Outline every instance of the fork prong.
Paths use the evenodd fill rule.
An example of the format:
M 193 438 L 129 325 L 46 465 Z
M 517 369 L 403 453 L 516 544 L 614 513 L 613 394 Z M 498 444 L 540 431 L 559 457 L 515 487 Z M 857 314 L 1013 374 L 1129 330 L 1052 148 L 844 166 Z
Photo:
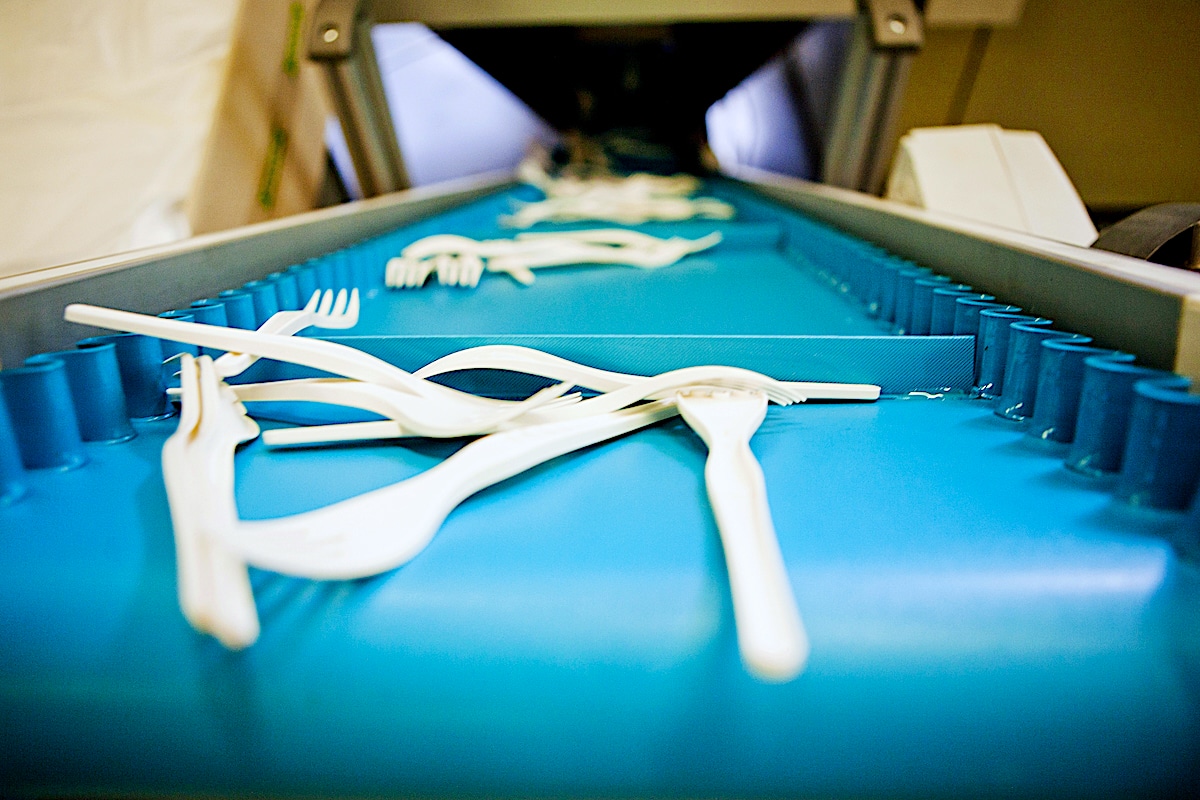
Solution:
M 343 315 L 348 323 L 352 326 L 357 322 L 360 310 L 360 298 L 358 288 L 351 289 L 348 305 Z
M 411 259 L 406 265 L 404 285 L 407 288 L 419 288 L 423 286 L 428 277 L 431 264 L 428 260 Z
M 303 309 L 305 311 L 310 313 L 316 311 L 322 293 L 320 290 L 316 290 L 309 299 Z
M 319 307 L 317 310 L 317 314 L 324 316 L 328 315 L 334 299 L 334 293 L 332 289 L 327 289 L 323 293 Z
M 483 262 L 481 257 L 475 254 L 464 254 L 460 259 L 460 270 L 458 278 L 458 284 L 463 287 L 472 288 L 477 285 L 483 268 Z
M 404 287 L 404 262 L 398 257 L 393 257 L 388 260 L 385 267 L 385 285 L 390 288 Z
M 435 263 L 435 269 L 437 273 L 438 281 L 439 285 L 448 285 L 450 282 L 450 274 L 452 266 L 454 262 L 453 257 L 444 254 L 438 256 Z
M 339 290 L 332 308 L 328 313 L 337 316 L 344 314 L 348 299 L 347 289 L 343 289 Z

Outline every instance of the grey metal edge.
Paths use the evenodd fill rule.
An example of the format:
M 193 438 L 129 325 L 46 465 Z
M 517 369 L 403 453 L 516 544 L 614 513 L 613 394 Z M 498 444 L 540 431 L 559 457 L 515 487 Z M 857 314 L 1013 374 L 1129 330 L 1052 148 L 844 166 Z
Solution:
M 1164 369 L 1175 368 L 1185 297 L 1200 296 L 1200 274 L 1162 266 L 1111 253 L 1068 245 L 1013 231 L 922 210 L 858 193 L 756 170 L 739 168 L 726 173 L 763 195 L 920 264 L 1055 321 L 1056 327 L 1093 336 L 1097 343 L 1135 354 L 1143 364 Z
M 177 243 L 40 270 L 0 280 L 0 365 L 17 366 L 29 355 L 72 347 L 76 341 L 99 331 L 64 322 L 63 307 L 76 301 L 147 313 L 159 313 L 261 277 L 269 273 L 457 206 L 511 184 L 514 176 L 503 171 L 406 191 L 226 231 L 194 237 Z

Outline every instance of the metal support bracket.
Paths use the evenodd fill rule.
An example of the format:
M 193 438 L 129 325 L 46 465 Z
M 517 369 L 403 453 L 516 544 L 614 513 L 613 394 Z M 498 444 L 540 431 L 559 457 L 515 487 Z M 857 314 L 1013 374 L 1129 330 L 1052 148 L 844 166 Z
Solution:
M 408 188 L 410 184 L 387 102 L 371 37 L 372 23 L 369 12 L 369 0 L 321 0 L 316 9 L 309 37 L 308 58 L 323 65 L 335 108 L 363 195 L 369 197 Z
M 923 19 L 912 0 L 863 0 L 842 72 L 828 141 L 822 165 L 822 182 L 877 195 L 882 188 L 890 158 L 889 148 L 894 136 L 897 119 L 913 56 L 924 43 Z

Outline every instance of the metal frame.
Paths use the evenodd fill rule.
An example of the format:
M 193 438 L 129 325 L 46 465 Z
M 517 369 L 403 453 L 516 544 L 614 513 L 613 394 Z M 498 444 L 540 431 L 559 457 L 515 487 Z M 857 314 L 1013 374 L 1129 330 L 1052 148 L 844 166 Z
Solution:
M 62 320 L 63 308 L 71 302 L 84 302 L 146 313 L 159 313 L 244 283 L 289 266 L 447 210 L 511 184 L 514 178 L 509 173 L 496 173 L 338 206 L 224 232 L 195 237 L 181 242 L 0 279 L 0 366 L 18 366 L 29 355 L 72 347 L 76 341 L 97 332 Z
M 924 42 L 923 18 L 911 0 L 864 0 L 862 12 L 857 19 L 839 84 L 829 136 L 822 162 L 822 181 L 831 185 L 877 194 L 882 189 L 891 153 L 885 150 L 893 140 L 901 103 L 914 56 Z
M 1093 249 L 1082 248 L 907 206 L 858 193 L 742 167 L 729 173 L 764 195 L 918 263 L 1054 320 L 1058 327 L 1090 335 L 1100 344 L 1132 353 L 1145 365 L 1176 371 L 1200 383 L 1200 274 Z
M 323 65 L 338 120 L 339 119 L 363 197 L 371 197 L 411 187 L 392 120 L 371 36 L 372 21 L 368 12 L 369 4 L 366 0 L 321 0 L 315 11 L 309 38 L 309 58 Z
M 729 173 L 763 195 L 908 258 L 1055 320 L 1061 328 L 1086 333 L 1105 345 L 1133 353 L 1146 365 L 1173 370 L 1200 382 L 1200 275 L 1107 252 L 1080 248 L 905 206 L 857 193 L 749 169 Z M 87 302 L 149 313 L 161 312 L 274 271 L 440 212 L 513 184 L 513 176 L 505 172 L 369 200 L 115 257 L 103 258 L 0 281 L 0 362 L 15 366 L 28 355 L 69 347 L 89 331 L 62 321 L 62 309 L 70 302 Z

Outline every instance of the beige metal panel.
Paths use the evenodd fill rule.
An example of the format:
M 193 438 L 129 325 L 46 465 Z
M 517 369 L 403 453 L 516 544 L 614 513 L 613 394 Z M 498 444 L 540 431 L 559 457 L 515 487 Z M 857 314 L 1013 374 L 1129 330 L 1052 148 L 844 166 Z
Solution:
M 979 25 L 1002 26 L 1011 26 L 1018 23 L 1026 0 L 928 0 L 925 7 L 925 21 L 928 26 L 962 26 L 966 27 Z
M 381 22 L 420 21 L 435 27 L 466 27 L 500 25 L 580 25 L 783 19 L 802 19 L 824 17 L 849 17 L 855 13 L 856 0 L 695 0 L 691 2 L 673 2 L 669 0 L 539 0 L 375 0 L 374 15 Z M 927 24 L 953 26 L 990 25 L 999 26 L 1014 25 L 1019 18 L 1026 0 L 930 0 L 926 10 Z
M 856 0 L 693 0 L 689 3 L 665 0 L 375 0 L 372 13 L 378 22 L 420 21 L 436 28 L 520 25 L 596 25 L 747 20 L 794 19 L 825 17 L 849 17 L 855 13 Z
M 925 48 L 915 58 L 899 126 L 901 133 L 912 128 L 961 123 L 995 123 L 1011 130 L 1038 130 L 1052 148 L 1087 205 L 1094 209 L 1131 209 L 1159 202 L 1200 201 L 1200 164 L 1195 144 L 1200 138 L 1200 71 L 1195 64 L 1200 48 L 1200 3 L 1195 0 L 1158 0 L 1140 4 L 1124 0 L 1030 0 L 1017 27 L 993 30 L 962 115 L 955 115 L 956 91 L 964 87 L 973 38 L 971 30 L 943 28 L 927 32 Z

